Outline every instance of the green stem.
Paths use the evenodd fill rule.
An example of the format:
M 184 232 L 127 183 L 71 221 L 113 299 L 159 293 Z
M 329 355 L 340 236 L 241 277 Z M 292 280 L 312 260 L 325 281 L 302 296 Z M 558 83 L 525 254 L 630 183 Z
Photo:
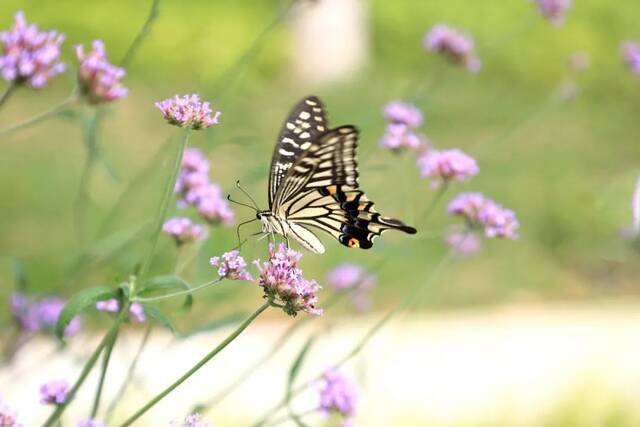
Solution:
M 150 11 L 148 17 L 139 31 L 120 62 L 120 67 L 127 68 L 140 47 L 143 41 L 148 35 L 152 25 L 159 15 L 159 6 L 160 0 L 152 0 Z
M 149 302 L 161 300 L 169 298 L 193 293 L 200 290 L 214 285 L 222 281 L 225 278 L 219 278 L 214 280 L 197 286 L 193 288 L 187 290 L 174 292 L 169 294 L 162 295 L 155 297 L 146 297 L 148 298 L 141 297 L 137 297 L 132 300 L 135 302 Z
M 423 216 L 423 221 L 426 221 L 435 209 L 439 202 L 442 198 L 448 189 L 449 183 L 445 181 L 438 189 L 436 193 L 427 207 Z
M 317 412 L 321 409 L 317 407 L 305 411 L 303 412 L 292 414 L 288 414 L 276 419 L 270 424 L 269 423 L 269 427 L 275 427 L 287 421 L 292 418 L 300 420 L 299 419 L 301 418 L 312 414 Z
M 14 82 L 10 82 L 6 87 L 2 94 L 0 96 L 0 108 L 5 104 L 18 87 L 16 83 Z
M 163 195 L 156 219 L 150 247 L 146 254 L 139 272 L 140 282 L 143 284 L 147 274 L 161 234 L 163 224 L 167 214 L 174 190 L 176 181 L 178 176 L 183 155 L 186 146 L 187 146 L 190 134 L 189 129 L 187 129 L 177 151 L 172 172 L 165 186 Z M 135 291 L 131 296 L 135 298 Z
M 84 141 L 86 149 L 86 158 L 74 204 L 74 210 L 76 233 L 80 242 L 85 242 L 85 228 L 86 230 L 85 217 L 86 207 L 89 197 L 88 190 L 94 166 L 98 156 L 98 141 L 97 134 L 101 115 L 99 109 L 94 109 L 91 117 L 86 125 L 84 132 Z
M 78 100 L 75 94 L 69 98 L 57 105 L 37 115 L 30 119 L 11 127 L 0 129 L 0 136 L 6 135 L 11 133 L 25 128 L 38 123 L 69 109 Z
M 171 385 L 154 397 L 135 413 L 119 426 L 126 427 L 131 425 L 141 417 L 145 413 L 195 373 L 240 335 L 255 319 L 271 305 L 271 301 L 266 301 L 235 330 L 228 337 Z
M 78 378 L 68 393 L 66 401 L 62 404 L 57 406 L 54 411 L 44 423 L 42 427 L 51 427 L 57 422 L 62 414 L 73 400 L 78 390 L 82 385 L 98 359 L 102 351 L 117 332 L 121 324 L 128 317 L 129 305 L 128 303 L 123 305 L 117 317 L 112 326 L 94 351 L 83 368 Z
M 96 389 L 96 393 L 94 399 L 90 416 L 91 419 L 95 418 L 99 408 L 101 396 L 103 388 L 109 363 L 111 358 L 112 352 L 118 337 L 118 331 L 116 331 L 105 347 L 105 351 L 103 357 L 103 361 L 98 385 Z

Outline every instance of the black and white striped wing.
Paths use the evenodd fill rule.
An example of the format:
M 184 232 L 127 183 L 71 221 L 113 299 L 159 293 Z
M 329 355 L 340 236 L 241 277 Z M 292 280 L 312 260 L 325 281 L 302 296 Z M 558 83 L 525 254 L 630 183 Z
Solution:
M 289 170 L 302 153 L 310 147 L 313 141 L 317 141 L 322 134 L 326 132 L 328 125 L 325 110 L 321 101 L 316 96 L 308 96 L 302 100 L 292 109 L 282 127 L 273 153 L 268 184 L 268 204 L 271 211 L 278 189 Z

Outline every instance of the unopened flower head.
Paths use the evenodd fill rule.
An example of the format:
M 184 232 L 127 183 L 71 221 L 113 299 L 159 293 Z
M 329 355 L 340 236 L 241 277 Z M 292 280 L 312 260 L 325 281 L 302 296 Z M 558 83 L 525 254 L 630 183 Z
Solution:
M 69 383 L 65 380 L 55 380 L 43 384 L 40 388 L 40 403 L 45 404 L 50 404 L 59 405 L 65 403 L 70 389 Z
M 180 96 L 177 95 L 173 98 L 166 99 L 155 103 L 155 105 L 162 113 L 168 123 L 179 127 L 190 128 L 196 130 L 210 127 L 218 123 L 221 112 L 217 112 L 213 113 L 209 102 L 201 102 L 198 94 Z
M 76 423 L 76 427 L 107 427 L 106 423 L 102 421 L 94 419 L 83 419 L 85 420 L 81 420 Z
M 391 101 L 383 108 L 383 116 L 392 123 L 403 124 L 411 128 L 417 128 L 421 126 L 423 122 L 423 116 L 421 111 L 415 105 L 399 101 Z
M 470 36 L 462 33 L 456 29 L 444 24 L 437 24 L 425 35 L 423 43 L 425 49 L 434 52 L 438 52 L 446 56 L 454 62 L 463 65 L 468 71 L 475 72 L 479 71 L 481 67 L 481 63 L 475 52 L 474 41 Z
M 0 427 L 24 427 L 22 423 L 19 422 L 17 416 L 17 412 L 14 410 L 0 397 Z
M 462 193 L 449 203 L 448 212 L 452 215 L 460 216 L 464 218 L 469 226 L 483 228 L 486 236 L 490 238 L 499 237 L 497 238 L 517 239 L 519 224 L 515 216 L 514 212 L 501 206 L 492 200 L 479 193 Z
M 210 264 L 217 268 L 218 275 L 222 278 L 223 277 L 232 280 L 246 280 L 250 281 L 254 279 L 246 269 L 247 264 L 243 257 L 240 255 L 238 250 L 233 250 L 223 254 L 221 257 L 216 256 L 210 259 Z
M 567 12 L 572 5 L 572 0 L 535 0 L 539 10 L 542 15 L 555 25 L 559 26 L 564 24 Z
M 86 54 L 82 45 L 75 46 L 76 55 L 79 62 L 78 77 L 78 81 L 81 92 L 86 100 L 91 104 L 96 104 L 113 101 L 123 97 L 127 95 L 128 91 L 120 82 L 125 75 L 125 70 L 108 62 L 106 55 L 105 46 L 103 42 L 99 40 L 95 40 L 92 44 L 92 50 Z
M 101 311 L 112 313 L 118 313 L 120 310 L 120 302 L 115 298 L 99 301 L 96 304 L 96 310 Z M 142 323 L 146 320 L 146 316 L 142 305 L 138 303 L 132 303 L 129 307 L 129 318 L 137 323 Z
M 478 173 L 479 169 L 475 159 L 458 149 L 450 150 L 429 150 L 424 152 L 417 160 L 422 176 L 430 178 L 432 187 L 438 187 L 443 183 L 447 183 L 451 181 L 464 181 Z
M 428 140 L 422 136 L 415 133 L 405 124 L 395 123 L 391 123 L 386 126 L 385 133 L 379 143 L 381 147 L 394 151 L 398 151 L 404 148 L 411 150 L 417 150 L 422 147 L 430 145 L 429 144 Z
M 24 13 L 20 11 L 15 16 L 15 22 L 13 27 L 7 31 L 0 33 L 0 43 L 1 47 L 0 58 L 0 72 L 5 80 L 21 84 L 27 84 L 31 87 L 37 89 L 44 87 L 51 78 L 65 70 L 65 65 L 59 61 L 61 46 L 65 36 L 54 31 L 41 32 L 35 24 L 27 24 Z
M 210 422 L 203 420 L 202 416 L 198 412 L 193 414 L 189 415 L 185 418 L 184 422 L 180 423 L 175 421 L 170 422 L 170 427 L 212 427 L 212 424 Z
M 349 418 L 355 415 L 358 396 L 358 391 L 356 387 L 352 382 L 339 372 L 333 369 L 329 369 L 323 373 L 323 383 L 320 392 L 320 407 L 323 412 L 328 413 L 338 413 L 345 417 Z
M 640 75 L 640 41 L 628 41 L 621 44 L 621 53 L 624 61 L 633 74 Z
M 204 239 L 207 234 L 205 229 L 202 225 L 194 223 L 190 218 L 184 217 L 174 217 L 166 221 L 163 226 L 163 232 L 174 239 L 177 245 L 181 245 L 187 243 Z
M 265 296 L 276 303 L 282 303 L 285 313 L 294 316 L 300 311 L 318 315 L 322 314 L 322 310 L 316 308 L 317 300 L 316 294 L 321 288 L 315 281 L 305 279 L 299 265 L 302 254 L 281 244 L 276 248 L 270 243 L 268 261 L 261 264 L 258 260 L 255 263 L 260 272 L 259 284 L 265 292 Z
M 480 238 L 476 233 L 469 231 L 466 232 L 453 230 L 449 232 L 445 237 L 445 242 L 454 252 L 454 253 L 460 257 L 469 256 L 480 251 L 482 243 Z

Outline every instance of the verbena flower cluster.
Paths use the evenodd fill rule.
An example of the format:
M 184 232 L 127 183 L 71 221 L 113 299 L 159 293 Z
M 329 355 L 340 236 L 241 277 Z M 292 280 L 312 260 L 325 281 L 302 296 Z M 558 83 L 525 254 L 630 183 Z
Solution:
M 54 31 L 40 31 L 35 24 L 28 24 L 22 11 L 16 13 L 14 26 L 6 32 L 0 33 L 0 41 L 2 48 L 0 59 L 0 72 L 5 80 L 20 84 L 24 83 L 35 89 L 43 88 L 51 78 L 65 70 L 65 65 L 59 61 L 64 35 Z
M 120 302 L 115 298 L 96 302 L 96 309 L 100 311 L 112 313 L 118 313 L 120 309 Z M 129 313 L 130 319 L 137 323 L 142 323 L 146 321 L 146 315 L 144 309 L 142 305 L 138 303 L 132 303 L 129 308 Z
M 182 162 L 180 174 L 177 180 L 175 190 L 180 196 L 178 203 L 178 207 L 194 206 L 197 210 L 200 216 L 211 224 L 221 223 L 227 225 L 233 224 L 235 216 L 233 211 L 224 197 L 220 188 L 217 184 L 210 182 L 209 177 L 209 162 L 201 151 L 195 148 L 190 148 L 185 151 Z
M 221 257 L 216 256 L 210 259 L 210 264 L 217 268 L 218 275 L 222 278 L 226 278 L 232 280 L 243 280 L 252 281 L 253 279 L 250 273 L 246 270 L 247 264 L 243 257 L 239 255 L 239 251 L 233 250 L 223 254 Z
M 572 0 L 535 0 L 539 10 L 542 15 L 555 25 L 560 25 L 564 24 L 566 18 L 566 14 L 572 5 Z
M 475 53 L 474 40 L 468 35 L 463 33 L 456 29 L 444 24 L 437 24 L 426 34 L 423 41 L 423 45 L 426 50 L 443 54 L 455 63 L 463 65 L 469 72 L 476 72 L 480 70 L 481 66 L 481 62 Z
M 40 403 L 45 404 L 50 404 L 59 405 L 65 403 L 70 389 L 69 383 L 65 380 L 54 380 L 43 384 L 40 388 Z
M 258 260 L 254 261 L 260 273 L 258 281 L 265 293 L 265 297 L 281 305 L 285 313 L 294 316 L 300 311 L 316 315 L 321 315 L 323 310 L 315 308 L 318 300 L 316 294 L 321 288 L 315 280 L 308 281 L 304 276 L 299 264 L 302 254 L 281 243 L 276 249 L 273 244 L 269 244 L 269 259 L 261 264 Z
M 377 283 L 377 279 L 375 275 L 367 272 L 363 267 L 355 264 L 346 263 L 337 266 L 328 273 L 326 282 L 331 289 L 337 292 L 350 291 L 351 300 L 355 308 L 359 311 L 365 311 L 370 309 L 373 303 L 370 293 Z
M 627 41 L 621 44 L 621 53 L 624 61 L 633 74 L 640 75 L 640 42 L 634 41 Z
M 0 397 L 0 427 L 24 427 L 24 425 L 18 421 L 17 412 L 14 410 Z
M 404 148 L 412 150 L 416 150 L 429 142 L 423 136 L 415 133 L 415 129 L 420 127 L 423 123 L 423 116 L 421 111 L 415 106 L 411 104 L 398 101 L 392 101 L 385 106 L 383 110 L 383 115 L 389 122 L 386 127 L 386 131 L 380 141 L 380 145 L 385 148 L 395 151 L 400 150 Z
M 211 422 L 203 420 L 202 416 L 198 413 L 193 413 L 195 414 L 188 415 L 182 423 L 174 421 L 170 422 L 170 427 L 211 427 L 213 426 Z
M 358 397 L 358 389 L 351 381 L 342 374 L 334 369 L 329 369 L 324 372 L 322 380 L 323 382 L 320 392 L 320 410 L 327 414 L 337 413 L 347 418 L 351 418 L 355 416 Z
M 187 243 L 204 239 L 207 235 L 207 231 L 202 225 L 194 223 L 190 218 L 184 217 L 174 217 L 166 221 L 163 226 L 163 232 L 174 239 L 177 245 L 181 245 Z
M 162 101 L 156 102 L 155 105 L 162 113 L 168 123 L 180 127 L 197 130 L 210 127 L 219 122 L 220 112 L 216 112 L 212 115 L 213 112 L 209 102 L 202 102 L 196 93 L 191 95 L 177 96 Z
M 469 226 L 483 228 L 486 236 L 490 238 L 499 237 L 497 238 L 517 239 L 519 224 L 515 216 L 514 212 L 501 206 L 492 200 L 479 193 L 462 193 L 452 200 L 448 206 L 448 212 L 452 215 L 459 216 L 465 219 Z
M 86 54 L 82 45 L 75 46 L 77 58 L 79 62 L 78 77 L 77 75 L 80 90 L 85 99 L 91 104 L 96 104 L 114 101 L 127 95 L 128 91 L 120 82 L 125 75 L 125 70 L 109 63 L 107 59 L 104 42 L 95 39 L 92 44 L 92 50 Z
M 42 331 L 45 332 L 52 331 L 65 304 L 63 299 L 55 297 L 47 297 L 36 300 L 30 299 L 25 293 L 17 292 L 11 295 L 10 302 L 11 313 L 16 324 L 22 331 L 33 333 Z M 79 332 L 82 323 L 80 317 L 76 316 L 72 320 L 66 327 L 64 332 L 65 336 L 73 336 Z
M 460 257 L 464 257 L 472 255 L 480 251 L 482 246 L 482 242 L 480 237 L 476 233 L 471 230 L 464 231 L 452 230 L 445 235 L 445 243 Z
M 421 171 L 421 176 L 431 178 L 431 187 L 439 187 L 442 183 L 446 183 L 450 181 L 464 181 L 478 173 L 479 169 L 475 159 L 474 159 L 458 149 L 453 149 L 449 150 L 426 150 L 418 159 L 418 165 Z

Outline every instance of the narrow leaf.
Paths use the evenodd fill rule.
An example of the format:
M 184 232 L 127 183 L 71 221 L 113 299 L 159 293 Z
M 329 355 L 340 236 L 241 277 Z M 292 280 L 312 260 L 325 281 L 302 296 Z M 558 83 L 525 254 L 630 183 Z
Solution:
M 17 258 L 12 258 L 12 268 L 14 276 L 14 280 L 17 291 L 25 291 L 27 286 L 27 276 L 26 269 L 23 262 Z
M 57 321 L 55 328 L 55 333 L 58 338 L 62 340 L 64 336 L 64 331 L 73 318 L 80 314 L 85 309 L 96 304 L 96 302 L 116 297 L 118 294 L 118 289 L 111 289 L 104 287 L 95 287 L 86 289 L 74 295 L 67 303 L 63 309 Z
M 176 334 L 176 330 L 173 324 L 169 318 L 165 316 L 159 308 L 154 305 L 147 303 L 142 303 L 145 312 L 151 319 L 155 321 L 162 326 L 166 328 L 174 334 Z
M 312 334 L 307 340 L 295 359 L 289 371 L 287 386 L 287 396 L 290 396 L 290 392 L 294 382 L 301 368 L 306 357 L 316 338 L 316 334 Z

